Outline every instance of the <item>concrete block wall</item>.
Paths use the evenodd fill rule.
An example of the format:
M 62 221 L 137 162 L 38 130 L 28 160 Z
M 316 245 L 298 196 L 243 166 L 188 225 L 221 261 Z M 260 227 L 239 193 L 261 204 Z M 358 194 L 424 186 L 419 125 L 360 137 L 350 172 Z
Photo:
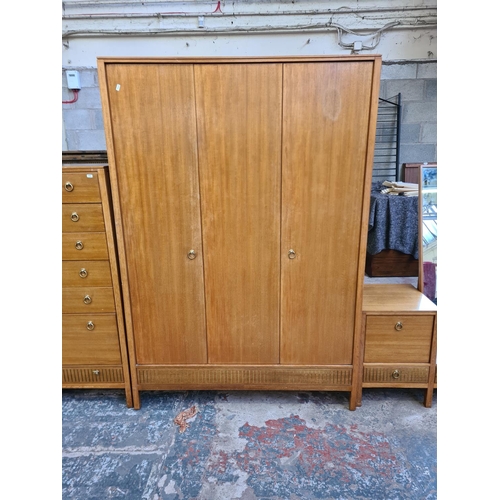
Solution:
M 74 68 L 79 71 L 80 75 L 81 90 L 78 93 L 78 98 L 77 102 L 70 104 L 62 104 L 62 109 L 64 132 L 62 149 L 71 151 L 75 150 L 106 150 L 106 145 L 102 112 L 102 107 L 98 83 L 97 69 L 93 68 L 87 69 Z M 63 69 L 62 74 L 62 101 L 73 100 L 73 92 L 68 90 L 65 71 Z
M 408 62 L 384 64 L 382 68 L 380 96 L 387 99 L 401 93 L 402 102 L 400 163 L 437 162 L 437 62 Z M 82 88 L 79 94 L 77 103 L 63 105 L 63 150 L 106 150 L 106 145 L 102 114 L 102 109 L 98 85 L 97 70 L 94 68 L 84 69 L 74 68 L 79 70 Z M 62 100 L 71 100 L 73 96 L 72 92 L 68 91 L 65 73 L 62 71 Z
M 405 62 L 401 63 L 382 64 L 380 97 L 387 99 L 401 93 L 402 108 L 401 113 L 400 164 L 406 163 L 437 162 L 437 62 Z M 402 179 L 402 173 L 400 169 L 400 179 Z

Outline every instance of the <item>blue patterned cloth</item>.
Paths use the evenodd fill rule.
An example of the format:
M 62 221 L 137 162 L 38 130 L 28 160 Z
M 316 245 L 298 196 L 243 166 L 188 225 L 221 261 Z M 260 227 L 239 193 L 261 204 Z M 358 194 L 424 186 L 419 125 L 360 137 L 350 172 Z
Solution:
M 411 255 L 418 260 L 419 241 L 418 220 L 418 210 L 419 196 L 390 195 L 381 193 L 382 181 L 372 182 L 368 231 L 367 252 L 373 256 L 383 250 L 396 250 Z

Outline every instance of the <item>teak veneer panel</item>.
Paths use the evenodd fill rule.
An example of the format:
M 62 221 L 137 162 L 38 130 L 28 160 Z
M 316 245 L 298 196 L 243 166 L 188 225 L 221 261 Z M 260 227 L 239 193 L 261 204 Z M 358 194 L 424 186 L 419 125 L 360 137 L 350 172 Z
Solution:
M 97 287 L 112 287 L 112 281 L 110 265 L 108 260 L 98 261 L 94 261 L 62 261 L 62 287 L 71 287 L 75 286 L 80 287 L 84 286 Z M 80 277 L 80 272 L 84 270 L 86 273 L 86 277 Z
M 62 233 L 62 256 L 63 260 L 105 260 L 109 258 L 108 251 L 108 245 L 106 233 L 102 232 L 71 232 L 71 233 Z M 83 248 L 79 250 L 76 247 L 77 242 L 81 242 L 83 244 Z
M 418 364 L 399 364 L 364 364 L 363 387 L 384 387 L 393 388 L 404 387 L 427 388 L 429 376 L 429 366 Z M 399 378 L 395 379 L 393 375 L 397 369 Z
M 110 101 L 119 203 L 123 230 L 123 241 L 127 268 L 132 323 L 128 328 L 134 336 L 136 360 L 139 364 L 184 363 L 203 363 L 207 361 L 204 286 L 196 123 L 193 67 L 189 65 L 131 65 L 115 64 L 107 68 L 108 93 Z M 192 261 L 186 256 L 193 249 L 197 255 Z
M 362 367 L 359 363 L 362 319 L 361 303 L 371 178 L 381 56 L 348 56 L 207 58 L 97 58 L 119 252 L 135 408 L 140 408 L 139 391 L 147 389 L 298 389 L 351 391 L 349 409 L 355 409 Z M 288 259 L 288 250 L 295 249 L 297 259 Z M 186 258 L 191 249 L 196 254 L 193 260 Z
M 62 232 L 78 232 L 82 231 L 97 232 L 104 232 L 105 228 L 102 208 L 102 204 L 62 204 Z M 78 216 L 78 220 L 74 221 L 71 218 L 74 213 Z
M 429 363 L 434 317 L 432 316 L 414 316 L 392 315 L 390 316 L 368 316 L 366 322 L 365 357 L 365 363 L 388 363 L 392 362 Z M 398 331 L 393 327 L 399 321 L 403 326 L 402 330 Z
M 115 314 L 96 314 L 88 313 L 86 314 L 63 314 L 62 323 L 63 327 L 62 344 L 62 362 L 67 365 L 76 364 L 104 364 L 115 365 L 121 363 L 121 359 L 116 318 Z M 87 329 L 87 325 L 90 321 L 94 324 L 94 329 L 90 331 Z
M 101 203 L 101 196 L 98 177 L 98 173 L 88 169 L 83 172 L 63 172 L 62 177 L 62 203 Z M 73 188 L 72 191 L 68 191 L 65 186 L 68 182 L 72 184 Z
M 287 364 L 351 364 L 353 357 L 353 333 L 355 325 L 361 218 L 363 205 L 365 164 L 367 149 L 366 133 L 352 133 L 354 122 L 357 130 L 366 132 L 370 115 L 372 64 L 367 62 L 346 62 L 341 64 L 317 63 L 284 64 L 283 109 L 283 160 L 282 229 L 281 362 Z M 289 248 L 296 252 L 296 259 L 288 259 Z
M 102 312 L 115 312 L 115 301 L 112 287 L 72 287 L 72 288 L 62 288 L 62 313 L 69 313 Z M 84 297 L 88 295 L 91 299 L 91 303 L 87 304 L 84 301 Z
M 368 284 L 364 285 L 363 302 L 363 311 L 367 313 L 395 313 L 399 314 L 403 313 L 408 314 L 426 312 L 433 312 L 437 311 L 437 306 L 411 284 Z
M 138 383 L 143 389 L 163 387 L 182 389 L 197 389 L 242 390 L 250 388 L 265 390 L 279 389 L 284 390 L 342 390 L 351 385 L 352 381 L 352 368 L 348 366 L 285 366 L 281 365 L 273 366 L 269 365 L 265 366 L 254 365 L 250 366 L 240 365 L 202 365 L 198 366 L 137 367 L 138 377 Z
M 279 363 L 279 337 L 280 249 L 281 144 L 281 105 L 282 69 L 280 64 L 247 64 L 195 66 L 199 162 L 207 319 L 208 363 Z
M 62 371 L 62 382 L 65 388 L 71 388 L 91 389 L 100 388 L 115 388 L 122 389 L 126 383 L 126 377 L 122 366 L 92 365 L 92 367 L 87 367 L 79 365 L 75 366 L 64 365 Z

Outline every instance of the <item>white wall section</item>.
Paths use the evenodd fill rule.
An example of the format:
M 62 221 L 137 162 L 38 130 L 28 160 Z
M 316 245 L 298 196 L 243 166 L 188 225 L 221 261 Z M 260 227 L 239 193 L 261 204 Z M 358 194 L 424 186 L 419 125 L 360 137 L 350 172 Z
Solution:
M 108 55 L 165 56 L 196 56 L 349 54 L 353 52 L 354 42 L 359 42 L 361 52 L 382 54 L 384 61 L 425 60 L 437 60 L 437 7 L 435 2 L 382 0 L 376 3 L 364 0 L 343 2 L 341 6 L 332 1 L 239 1 L 235 2 L 215 1 L 121 1 L 110 0 L 96 1 L 69 0 L 62 3 L 62 67 L 95 67 L 96 57 Z

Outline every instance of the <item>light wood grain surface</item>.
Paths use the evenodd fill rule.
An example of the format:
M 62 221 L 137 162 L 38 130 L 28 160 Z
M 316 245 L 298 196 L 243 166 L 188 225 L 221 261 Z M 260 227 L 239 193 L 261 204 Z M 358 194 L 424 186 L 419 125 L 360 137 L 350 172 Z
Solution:
M 367 146 L 367 130 L 370 105 L 372 64 L 361 62 L 347 62 L 340 64 L 319 63 L 311 64 L 284 64 L 282 237 L 281 362 L 288 364 L 331 364 L 352 362 L 359 251 L 359 239 L 364 187 L 364 169 Z M 292 260 L 286 255 L 289 249 L 296 251 L 296 258 Z
M 112 286 L 110 267 L 109 261 L 62 261 L 62 287 L 83 286 L 101 286 L 108 287 Z M 84 270 L 83 276 L 86 272 L 86 277 L 81 277 L 80 274 Z
M 62 232 L 78 232 L 82 231 L 99 232 L 105 231 L 103 213 L 101 204 L 62 204 Z
M 207 311 L 208 358 L 210 363 L 279 363 L 279 317 L 281 154 L 281 64 L 231 65 L 215 65 L 200 65 L 195 67 L 199 157 Z
M 120 364 L 121 360 L 118 337 L 116 318 L 115 314 L 63 314 L 62 321 L 62 364 Z M 93 323 L 94 329 L 90 331 L 86 328 L 89 322 Z
M 418 290 L 417 288 L 410 284 L 365 284 L 363 290 L 363 311 L 372 313 L 377 312 L 385 313 L 406 311 L 407 313 L 420 312 L 437 311 L 437 306 Z
M 193 67 L 189 65 L 113 65 L 108 68 L 108 91 L 110 102 L 120 206 L 123 228 L 124 255 L 126 260 L 132 323 L 129 327 L 130 335 L 134 335 L 136 360 L 138 364 L 157 363 L 201 363 L 207 360 L 206 345 L 204 290 L 195 112 Z M 191 249 L 198 255 L 193 261 L 187 257 Z

